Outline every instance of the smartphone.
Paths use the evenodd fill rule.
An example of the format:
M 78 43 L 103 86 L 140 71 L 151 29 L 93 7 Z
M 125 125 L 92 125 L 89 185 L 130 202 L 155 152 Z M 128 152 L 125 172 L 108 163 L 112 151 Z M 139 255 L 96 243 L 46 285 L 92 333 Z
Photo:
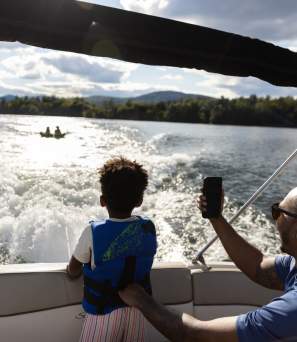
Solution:
M 203 195 L 206 197 L 207 205 L 206 211 L 202 213 L 202 217 L 205 218 L 218 218 L 221 212 L 222 189 L 222 178 L 220 177 L 208 177 L 204 179 L 203 186 Z

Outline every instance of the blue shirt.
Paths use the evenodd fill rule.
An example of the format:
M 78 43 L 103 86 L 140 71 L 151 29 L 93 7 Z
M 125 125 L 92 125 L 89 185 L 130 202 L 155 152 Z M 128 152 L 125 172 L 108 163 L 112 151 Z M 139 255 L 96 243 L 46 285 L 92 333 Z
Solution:
M 273 299 L 272 302 L 258 309 L 239 316 L 237 320 L 237 333 L 240 342 L 290 341 L 297 341 L 297 269 L 295 266 L 296 260 L 291 256 L 277 256 L 275 262 L 275 267 L 278 275 L 284 285 L 284 294 L 280 297 Z

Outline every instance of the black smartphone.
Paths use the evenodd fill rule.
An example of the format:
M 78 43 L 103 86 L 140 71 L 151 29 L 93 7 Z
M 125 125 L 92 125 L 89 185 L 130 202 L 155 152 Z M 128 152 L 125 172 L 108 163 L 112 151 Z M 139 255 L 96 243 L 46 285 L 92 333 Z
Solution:
M 215 218 L 219 217 L 221 211 L 222 189 L 222 178 L 220 177 L 208 177 L 204 179 L 203 186 L 203 194 L 206 198 L 207 204 L 206 212 L 202 212 L 202 217 L 205 218 Z

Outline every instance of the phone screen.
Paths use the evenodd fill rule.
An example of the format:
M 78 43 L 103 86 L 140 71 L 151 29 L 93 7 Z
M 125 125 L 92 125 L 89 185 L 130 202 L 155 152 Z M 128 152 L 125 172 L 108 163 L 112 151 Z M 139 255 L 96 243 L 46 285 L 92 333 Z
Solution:
M 205 218 L 215 218 L 219 217 L 221 211 L 222 183 L 222 178 L 220 177 L 208 177 L 204 179 L 203 188 L 203 193 L 206 198 L 207 204 L 207 208 L 206 212 L 203 212 L 202 215 Z

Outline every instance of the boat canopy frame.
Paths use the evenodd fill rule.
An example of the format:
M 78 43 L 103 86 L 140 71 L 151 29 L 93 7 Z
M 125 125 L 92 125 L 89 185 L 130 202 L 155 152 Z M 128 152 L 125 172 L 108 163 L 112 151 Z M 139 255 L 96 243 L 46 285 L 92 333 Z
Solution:
M 0 0 L 0 40 L 13 42 L 17 41 L 26 44 L 44 48 L 73 52 L 95 56 L 108 57 L 135 63 L 196 69 L 226 75 L 246 77 L 252 76 L 278 86 L 297 87 L 297 54 L 285 48 L 279 47 L 267 42 L 213 29 L 163 18 L 72 0 Z

